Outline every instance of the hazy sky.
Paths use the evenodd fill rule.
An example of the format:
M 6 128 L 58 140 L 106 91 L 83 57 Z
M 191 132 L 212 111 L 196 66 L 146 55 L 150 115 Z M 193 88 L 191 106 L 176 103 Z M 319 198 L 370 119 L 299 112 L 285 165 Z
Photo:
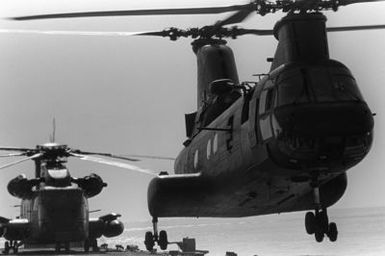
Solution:
M 182 143 L 185 139 L 184 114 L 196 110 L 196 60 L 190 46 L 190 40 L 183 39 L 174 43 L 163 38 L 141 37 L 117 37 L 26 34 L 0 33 L 0 145 L 31 147 L 48 141 L 52 128 L 52 118 L 56 117 L 58 141 L 83 150 L 158 155 L 175 157 L 182 148 Z M 377 113 L 375 127 L 375 143 L 368 157 L 360 164 L 348 172 L 349 182 L 345 196 L 334 207 L 384 206 L 385 184 L 385 137 L 383 132 L 385 128 L 385 63 L 385 30 L 329 34 L 329 45 L 331 57 L 341 61 L 349 67 L 355 76 L 373 112 Z M 95 171 L 108 183 L 108 187 L 98 196 L 90 200 L 90 209 L 102 209 L 103 213 L 120 212 L 125 220 L 151 220 L 147 210 L 146 191 L 151 177 L 116 168 L 71 159 L 68 165 L 73 176 L 81 177 Z M 64 30 L 99 31 L 135 31 L 158 30 L 173 26 L 185 28 L 210 24 L 228 15 L 209 15 L 189 16 L 180 16 L 92 18 L 19 22 L 4 20 L 0 21 L 0 29 Z M 53 12 L 166 7 L 211 6 L 245 3 L 244 1 L 130 1 L 81 1 L 61 1 L 3 0 L 0 4 L 0 17 Z M 273 56 L 277 41 L 272 37 L 245 36 L 236 40 L 228 40 L 234 51 L 241 80 L 254 80 L 251 74 L 267 72 L 269 68 L 266 58 Z M 385 24 L 385 3 L 353 5 L 342 9 L 337 13 L 327 12 L 329 26 L 372 24 Z M 8 194 L 6 188 L 8 181 L 22 172 L 33 178 L 33 163 L 29 162 L 0 171 L 0 216 L 13 217 L 18 216 L 18 209 L 11 207 L 20 201 Z M 283 14 L 279 13 L 263 17 L 253 16 L 243 23 L 242 27 L 270 29 Z M 153 161 L 143 160 L 139 166 L 157 171 L 173 171 L 172 161 Z M 0 164 L 11 160 L 0 158 Z

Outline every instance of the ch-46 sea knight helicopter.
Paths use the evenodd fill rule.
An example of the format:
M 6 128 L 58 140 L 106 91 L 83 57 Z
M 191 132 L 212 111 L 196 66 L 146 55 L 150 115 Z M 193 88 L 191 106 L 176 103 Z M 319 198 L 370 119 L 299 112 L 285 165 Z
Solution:
M 151 251 L 156 242 L 163 249 L 168 248 L 167 233 L 163 231 L 158 232 L 158 217 L 240 217 L 299 211 L 306 211 L 305 224 L 307 233 L 315 236 L 316 241 L 321 242 L 326 235 L 333 242 L 337 240 L 337 224 L 329 221 L 327 209 L 338 201 L 344 193 L 347 185 L 347 170 L 359 163 L 368 153 L 372 145 L 374 121 L 373 114 L 363 98 L 352 74 L 345 65 L 329 57 L 327 32 L 347 31 L 369 29 L 384 29 L 384 25 L 342 27 L 328 28 L 322 11 L 332 10 L 337 11 L 340 6 L 366 2 L 373 2 L 377 0 L 286 0 L 274 1 L 256 0 L 246 4 L 217 7 L 64 13 L 17 17 L 16 20 L 132 15 L 212 14 L 236 11 L 233 15 L 210 26 L 184 30 L 173 28 L 157 32 L 136 33 L 137 35 L 162 36 L 175 40 L 181 37 L 193 37 L 192 47 L 198 62 L 198 107 L 196 112 L 186 115 L 186 133 L 188 138 L 175 162 L 175 175 L 161 175 L 153 179 L 148 188 L 148 207 L 153 219 L 153 232 L 146 232 L 145 246 Z M 268 73 L 255 83 L 240 83 L 232 50 L 226 44 L 225 38 L 236 38 L 243 34 L 274 35 L 278 41 L 278 45 Z M 254 11 L 261 16 L 278 11 L 288 13 L 270 30 L 246 29 L 224 26 L 241 22 Z
M 123 231 L 124 227 L 122 222 L 118 220 L 120 214 L 112 213 L 96 218 L 89 217 L 88 199 L 100 193 L 106 184 L 98 174 L 92 174 L 83 178 L 74 178 L 65 165 L 68 157 L 75 157 L 81 159 L 129 169 L 137 169 L 132 165 L 99 157 L 100 156 L 133 161 L 137 159 L 105 153 L 88 152 L 70 148 L 66 145 L 52 142 L 30 148 L 0 147 L 0 151 L 8 151 L 19 152 L 0 156 L 3 157 L 25 157 L 16 161 L 0 166 L 1 169 L 32 159 L 35 163 L 35 178 L 27 179 L 25 175 L 19 175 L 8 183 L 7 189 L 11 195 L 21 199 L 20 216 L 15 219 L 0 218 L 0 233 L 6 240 L 4 248 L 6 254 L 12 250 L 16 253 L 21 245 L 34 246 L 54 244 L 57 252 L 63 247 L 66 251 L 70 251 L 70 242 L 83 243 L 84 251 L 89 251 L 90 246 L 94 251 L 98 250 L 97 239 L 102 236 L 111 237 L 120 235 Z M 137 170 L 146 171 L 139 168 Z

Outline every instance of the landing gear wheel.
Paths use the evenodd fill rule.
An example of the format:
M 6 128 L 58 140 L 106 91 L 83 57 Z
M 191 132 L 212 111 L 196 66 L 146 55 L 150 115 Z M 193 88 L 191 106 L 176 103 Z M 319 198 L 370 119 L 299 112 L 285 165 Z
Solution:
M 329 225 L 329 229 L 327 233 L 327 237 L 328 236 L 330 241 L 333 242 L 335 242 L 336 241 L 338 236 L 338 232 L 336 223 L 332 222 Z
M 96 239 L 93 239 L 91 243 L 93 253 L 94 252 L 99 252 L 99 249 L 98 244 Z
M 153 236 L 152 232 L 148 231 L 150 232 L 146 232 L 145 236 L 145 240 L 144 243 L 146 247 L 147 250 L 151 252 L 152 250 L 153 252 L 153 248 L 155 244 L 154 240 L 154 236 Z
M 70 243 L 69 242 L 65 242 L 64 249 L 65 247 L 65 252 L 68 253 L 70 252 Z
M 90 243 L 89 239 L 87 239 L 84 241 L 84 245 L 83 248 L 84 246 L 84 251 L 87 252 L 89 252 L 90 247 Z
M 160 230 L 158 244 L 160 246 L 161 250 L 166 250 L 168 245 L 168 243 L 167 232 L 163 230 L 161 232 Z
M 307 234 L 311 235 L 315 233 L 315 216 L 313 212 L 307 212 L 305 216 L 305 226 Z
M 318 172 L 314 172 L 312 176 L 312 180 L 310 184 L 313 190 L 313 194 L 314 204 L 315 213 L 310 212 L 306 213 L 305 220 L 305 226 L 307 234 L 314 234 L 315 240 L 318 242 L 322 242 L 325 236 L 325 235 L 329 237 L 330 241 L 334 242 L 337 238 L 338 233 L 336 224 L 332 222 L 329 225 L 329 220 L 326 207 L 323 207 L 321 199 L 320 182 L 319 178 L 320 174 Z
M 324 237 L 324 233 L 321 231 L 316 231 L 315 234 L 315 240 L 320 243 L 321 242 L 323 241 Z
M 328 232 L 329 227 L 329 223 L 326 209 L 316 214 L 316 218 L 317 224 L 320 230 L 325 234 Z
M 60 243 L 56 243 L 55 248 L 55 252 L 58 252 L 56 253 L 60 252 L 61 247 Z
M 4 253 L 7 254 L 9 253 L 10 247 L 9 243 L 7 240 L 4 245 Z

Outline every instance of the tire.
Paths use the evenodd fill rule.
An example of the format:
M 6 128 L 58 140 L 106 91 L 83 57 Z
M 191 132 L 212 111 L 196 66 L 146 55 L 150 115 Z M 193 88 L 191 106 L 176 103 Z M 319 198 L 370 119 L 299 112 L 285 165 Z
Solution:
M 10 250 L 10 246 L 8 241 L 6 241 L 4 245 L 4 253 L 7 254 L 8 254 Z
M 323 233 L 327 233 L 329 229 L 329 222 L 328 217 L 326 211 L 321 211 L 316 217 L 319 228 L 321 229 Z
M 338 231 L 336 223 L 332 222 L 329 225 L 329 229 L 327 234 L 329 238 L 329 239 L 331 242 L 335 242 L 337 239 L 338 235 Z
M 324 237 L 324 233 L 322 232 L 317 231 L 316 233 L 315 231 L 315 240 L 320 243 L 321 242 L 323 241 Z
M 67 253 L 71 252 L 70 251 L 70 242 L 65 242 L 65 246 L 64 246 L 66 254 Z
M 160 230 L 159 237 L 158 245 L 160 246 L 161 250 L 166 250 L 168 245 L 168 240 L 166 231 L 162 230 L 161 232 Z
M 55 246 L 55 252 L 58 253 L 60 252 L 61 248 L 61 247 L 60 243 L 57 242 Z
M 90 246 L 90 242 L 88 239 L 84 241 L 84 250 L 85 252 L 89 252 Z
M 145 240 L 144 243 L 146 247 L 147 250 L 151 252 L 152 250 L 153 252 L 154 242 L 154 238 L 152 232 L 146 232 L 145 236 Z
M 99 252 L 99 247 L 98 246 L 97 239 L 93 239 L 92 242 L 91 246 L 92 244 L 92 251 L 95 252 Z
M 305 226 L 307 234 L 311 235 L 315 233 L 315 216 L 313 212 L 307 212 L 305 216 Z

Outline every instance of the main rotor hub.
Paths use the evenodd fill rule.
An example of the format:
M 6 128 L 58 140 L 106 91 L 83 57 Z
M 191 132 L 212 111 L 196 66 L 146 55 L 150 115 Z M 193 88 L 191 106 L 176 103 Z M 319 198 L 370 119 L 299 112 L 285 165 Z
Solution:
M 300 12 L 304 13 L 314 11 L 323 11 L 330 10 L 337 11 L 339 6 L 341 5 L 340 0 L 330 0 L 308 1 L 282 0 L 278 0 L 274 2 L 268 2 L 265 0 L 256 0 L 255 3 L 256 12 L 263 16 L 268 13 L 274 13 L 279 10 L 281 10 L 284 12 Z
M 69 147 L 68 146 L 64 144 L 52 143 L 44 143 L 46 144 L 37 145 L 36 147 L 38 150 L 47 151 L 65 150 Z
M 198 50 L 202 47 L 206 45 L 226 45 L 227 43 L 227 41 L 222 39 L 208 38 L 202 38 L 194 40 L 191 44 L 194 52 L 196 54 Z
M 68 157 L 69 155 L 69 150 L 68 146 L 64 144 L 50 143 L 44 143 L 46 144 L 38 145 L 37 144 L 36 149 L 44 154 L 42 158 L 45 159 L 50 159 L 52 160 L 58 158 Z

